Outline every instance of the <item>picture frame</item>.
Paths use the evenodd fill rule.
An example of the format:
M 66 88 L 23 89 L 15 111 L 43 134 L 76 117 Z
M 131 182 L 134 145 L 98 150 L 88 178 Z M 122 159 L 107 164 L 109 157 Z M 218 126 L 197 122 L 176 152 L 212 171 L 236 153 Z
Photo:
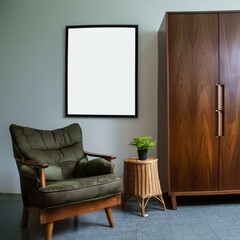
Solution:
M 138 25 L 79 25 L 75 26 L 66 26 L 66 117 L 130 117 L 134 118 L 138 117 L 138 67 Z

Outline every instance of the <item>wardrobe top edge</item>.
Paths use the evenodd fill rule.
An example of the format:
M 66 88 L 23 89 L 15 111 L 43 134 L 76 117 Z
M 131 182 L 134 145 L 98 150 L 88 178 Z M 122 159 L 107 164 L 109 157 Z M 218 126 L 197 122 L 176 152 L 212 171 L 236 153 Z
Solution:
M 240 10 L 223 10 L 219 11 L 215 10 L 217 11 L 174 11 L 166 12 L 166 15 L 179 14 L 200 14 L 213 13 L 217 14 L 224 13 L 240 13 Z

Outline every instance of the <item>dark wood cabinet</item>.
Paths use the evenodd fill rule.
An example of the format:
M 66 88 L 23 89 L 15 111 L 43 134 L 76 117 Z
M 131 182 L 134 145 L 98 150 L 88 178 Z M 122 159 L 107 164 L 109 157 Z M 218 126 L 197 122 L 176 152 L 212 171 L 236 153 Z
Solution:
M 177 209 L 176 196 L 191 195 L 226 194 L 240 193 L 240 13 L 236 12 L 176 12 L 174 13 L 167 13 L 159 32 L 159 113 L 164 113 L 159 118 L 167 117 L 159 122 L 159 142 L 167 141 L 167 144 L 159 146 L 159 159 L 164 155 L 168 162 L 168 192 L 172 199 L 173 208 Z M 164 123 L 168 126 L 166 131 L 164 127 Z

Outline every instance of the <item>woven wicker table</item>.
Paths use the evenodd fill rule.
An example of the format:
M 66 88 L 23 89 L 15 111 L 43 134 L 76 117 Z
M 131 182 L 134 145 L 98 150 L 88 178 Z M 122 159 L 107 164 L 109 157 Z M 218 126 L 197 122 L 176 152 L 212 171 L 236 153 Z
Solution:
M 160 202 L 161 202 L 163 206 L 163 210 L 167 209 L 166 208 L 162 195 L 158 171 L 158 159 L 153 158 L 149 158 L 146 160 L 139 160 L 136 158 L 130 158 L 124 161 L 124 188 L 123 209 L 128 199 L 132 196 L 136 198 L 141 208 L 141 213 L 142 217 L 148 216 L 145 213 L 145 209 L 147 205 L 150 198 L 152 197 L 156 198 Z

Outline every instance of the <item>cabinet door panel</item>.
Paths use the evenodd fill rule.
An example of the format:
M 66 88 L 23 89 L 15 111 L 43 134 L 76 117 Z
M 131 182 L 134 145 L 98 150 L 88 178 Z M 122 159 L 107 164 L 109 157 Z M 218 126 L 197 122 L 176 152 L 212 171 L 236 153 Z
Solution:
M 218 139 L 216 136 L 216 115 L 215 87 L 218 82 L 218 14 L 168 14 L 168 73 L 169 83 L 168 88 L 169 94 L 168 98 L 169 114 L 169 153 L 170 180 L 169 192 L 218 190 Z
M 240 13 L 221 13 L 219 16 L 219 38 L 220 60 L 220 81 L 224 86 L 224 136 L 220 138 L 220 165 L 219 186 L 220 190 L 235 190 L 240 189 Z

